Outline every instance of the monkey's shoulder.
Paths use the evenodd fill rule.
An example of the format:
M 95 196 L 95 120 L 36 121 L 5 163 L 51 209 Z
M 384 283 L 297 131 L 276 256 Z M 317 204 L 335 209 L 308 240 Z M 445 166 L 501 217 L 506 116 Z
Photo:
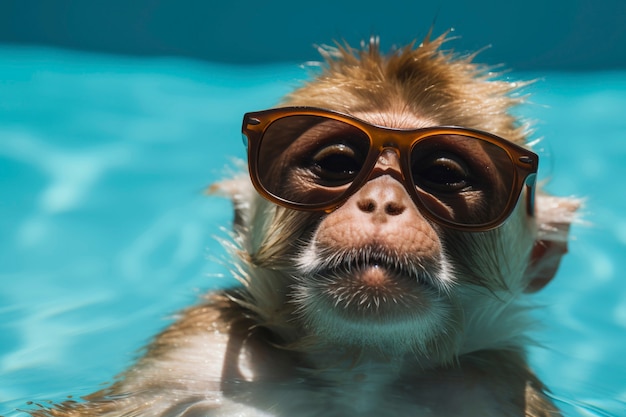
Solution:
M 322 416 L 329 417 L 394 415 L 399 417 L 524 416 L 537 417 L 556 416 L 542 392 L 542 388 L 525 366 L 523 356 L 506 352 L 483 352 L 460 360 L 459 367 L 423 373 L 409 367 L 398 375 L 388 375 L 386 365 L 357 365 L 348 370 L 329 372 L 338 378 L 328 378 L 329 370 L 306 369 L 295 354 L 275 346 L 264 330 L 258 328 L 250 312 L 233 301 L 227 292 L 208 294 L 204 301 L 181 312 L 177 320 L 157 336 L 146 349 L 143 357 L 111 386 L 86 397 L 84 402 L 69 401 L 35 413 L 34 417 L 118 417 L 124 415 L 147 417 L 223 417 L 235 415 L 250 417 Z
M 117 378 L 115 383 L 103 389 L 86 396 L 80 400 L 70 400 L 31 412 L 32 417 L 118 417 L 123 415 L 150 416 L 175 416 L 192 415 L 200 406 L 203 413 L 222 407 L 225 378 L 236 381 L 249 360 L 244 347 L 248 338 L 251 321 L 238 305 L 232 302 L 226 292 L 209 293 L 202 302 L 180 312 L 176 320 L 153 339 L 136 363 Z

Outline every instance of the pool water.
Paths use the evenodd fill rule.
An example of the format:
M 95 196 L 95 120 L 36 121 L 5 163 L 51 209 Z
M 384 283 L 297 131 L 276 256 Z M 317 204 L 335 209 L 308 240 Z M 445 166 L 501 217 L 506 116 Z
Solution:
M 202 193 L 207 186 L 237 169 L 236 160 L 245 157 L 239 129 L 243 112 L 274 106 L 278 98 L 307 77 L 307 71 L 294 63 L 257 67 L 237 67 L 170 59 L 137 59 L 67 52 L 53 49 L 3 47 L 0 56 L 0 416 L 17 416 L 30 400 L 41 402 L 90 393 L 128 366 L 149 338 L 168 323 L 175 311 L 194 302 L 203 291 L 233 283 L 221 261 L 226 255 L 215 238 L 224 237 L 231 221 L 230 202 Z M 510 78 L 539 79 L 530 89 L 532 103 L 519 111 L 536 122 L 542 175 L 552 193 L 585 197 L 584 220 L 573 227 L 570 250 L 554 282 L 537 297 L 544 307 L 535 313 L 544 325 L 533 334 L 542 346 L 532 349 L 532 363 L 568 416 L 626 416 L 626 282 L 622 272 L 626 266 L 626 73 L 511 73 Z

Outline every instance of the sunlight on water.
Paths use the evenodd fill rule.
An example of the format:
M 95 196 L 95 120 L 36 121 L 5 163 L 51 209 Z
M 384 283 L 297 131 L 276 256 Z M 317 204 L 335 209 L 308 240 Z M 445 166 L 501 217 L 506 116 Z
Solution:
M 0 416 L 19 416 L 29 401 L 44 403 L 89 394 L 127 367 L 136 358 L 138 349 L 171 320 L 173 312 L 194 302 L 204 290 L 232 284 L 217 238 L 226 238 L 231 217 L 229 201 L 204 195 L 205 187 L 237 169 L 233 158 L 245 157 L 239 129 L 243 112 L 274 106 L 279 97 L 307 76 L 297 64 L 268 67 L 231 67 L 177 60 L 145 60 L 78 54 L 46 49 L 20 49 L 0 48 L 0 217 L 0 377 Z M 626 73 L 607 74 L 546 74 L 532 88 L 534 105 L 523 108 L 523 114 L 538 122 L 543 178 L 549 179 L 548 189 L 555 194 L 587 197 L 583 223 L 574 226 L 571 248 L 555 281 L 538 298 L 545 307 L 536 313 L 543 325 L 534 336 L 544 347 L 531 350 L 534 366 L 568 416 L 626 416 L 626 286 L 620 272 L 626 268 L 626 198 L 626 118 Z M 521 73 L 523 79 L 536 76 Z

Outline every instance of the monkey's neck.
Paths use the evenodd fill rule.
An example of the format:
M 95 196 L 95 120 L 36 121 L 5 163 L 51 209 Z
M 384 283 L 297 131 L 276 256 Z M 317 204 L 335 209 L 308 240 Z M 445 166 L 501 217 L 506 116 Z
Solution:
M 421 357 L 411 352 L 401 355 L 390 355 L 380 351 L 357 346 L 349 347 L 320 342 L 308 342 L 306 337 L 298 341 L 288 346 L 302 371 L 320 379 L 341 382 L 357 381 L 364 378 L 373 377 L 381 382 L 397 379 L 400 375 L 407 372 L 416 373 L 427 372 L 434 369 L 452 367 L 456 365 L 456 359 L 444 364 L 425 357 Z
M 402 361 L 396 359 L 390 360 L 386 360 L 382 358 L 369 357 L 365 358 L 352 358 L 336 356 L 330 354 L 330 358 L 323 355 L 310 355 L 306 358 L 305 367 L 300 369 L 303 373 L 316 380 L 330 382 L 340 384 L 363 383 L 369 383 L 381 385 L 388 385 L 394 381 L 398 380 L 404 372 L 405 368 Z
M 300 372 L 310 381 L 314 381 L 331 386 L 352 386 L 367 391 L 375 392 L 386 387 L 408 384 L 417 384 L 427 390 L 431 385 L 442 386 L 461 392 L 465 386 L 474 384 L 490 386 L 496 391 L 506 385 L 507 390 L 511 384 L 520 382 L 520 386 L 515 388 L 515 392 L 523 392 L 525 380 L 540 388 L 541 384 L 528 369 L 524 352 L 520 350 L 484 350 L 463 355 L 455 362 L 446 364 L 430 362 L 408 355 L 401 358 L 388 358 L 383 355 L 362 351 L 360 356 L 350 357 L 349 352 L 329 351 L 303 354 L 302 360 L 298 360 Z M 440 391 L 433 388 L 436 393 Z

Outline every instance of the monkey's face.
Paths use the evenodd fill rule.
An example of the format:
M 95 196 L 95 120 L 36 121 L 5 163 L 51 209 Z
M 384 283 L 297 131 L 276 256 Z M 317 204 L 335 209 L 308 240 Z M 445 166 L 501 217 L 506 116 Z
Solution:
M 365 346 L 394 354 L 398 350 L 428 350 L 425 345 L 441 338 L 440 329 L 454 327 L 451 313 L 450 296 L 455 279 L 437 229 L 423 217 L 400 182 L 390 174 L 370 180 L 337 209 L 324 217 L 306 243 L 298 261 L 294 299 L 299 308 L 299 312 L 318 337 L 346 346 Z M 396 155 L 391 153 L 383 157 L 393 160 Z
M 499 285 L 505 287 L 520 276 L 502 278 L 511 272 L 513 261 L 501 262 L 499 257 L 526 259 L 533 238 L 524 240 L 523 247 L 511 245 L 494 229 L 515 213 L 506 233 L 525 234 L 528 216 L 525 206 L 517 203 L 524 186 L 533 183 L 538 157 L 531 152 L 487 133 L 461 128 L 415 128 L 416 121 L 401 117 L 405 124 L 382 127 L 369 123 L 377 121 L 367 114 L 359 114 L 360 119 L 320 109 L 293 108 L 246 114 L 244 129 L 250 140 L 249 161 L 253 183 L 263 196 L 280 205 L 270 230 L 281 230 L 283 252 L 272 257 L 283 261 L 266 266 L 289 272 L 292 281 L 284 291 L 303 327 L 317 339 L 343 346 L 356 346 L 393 354 L 409 351 L 432 357 L 432 352 L 456 351 L 463 331 L 468 287 L 475 287 L 493 291 Z

